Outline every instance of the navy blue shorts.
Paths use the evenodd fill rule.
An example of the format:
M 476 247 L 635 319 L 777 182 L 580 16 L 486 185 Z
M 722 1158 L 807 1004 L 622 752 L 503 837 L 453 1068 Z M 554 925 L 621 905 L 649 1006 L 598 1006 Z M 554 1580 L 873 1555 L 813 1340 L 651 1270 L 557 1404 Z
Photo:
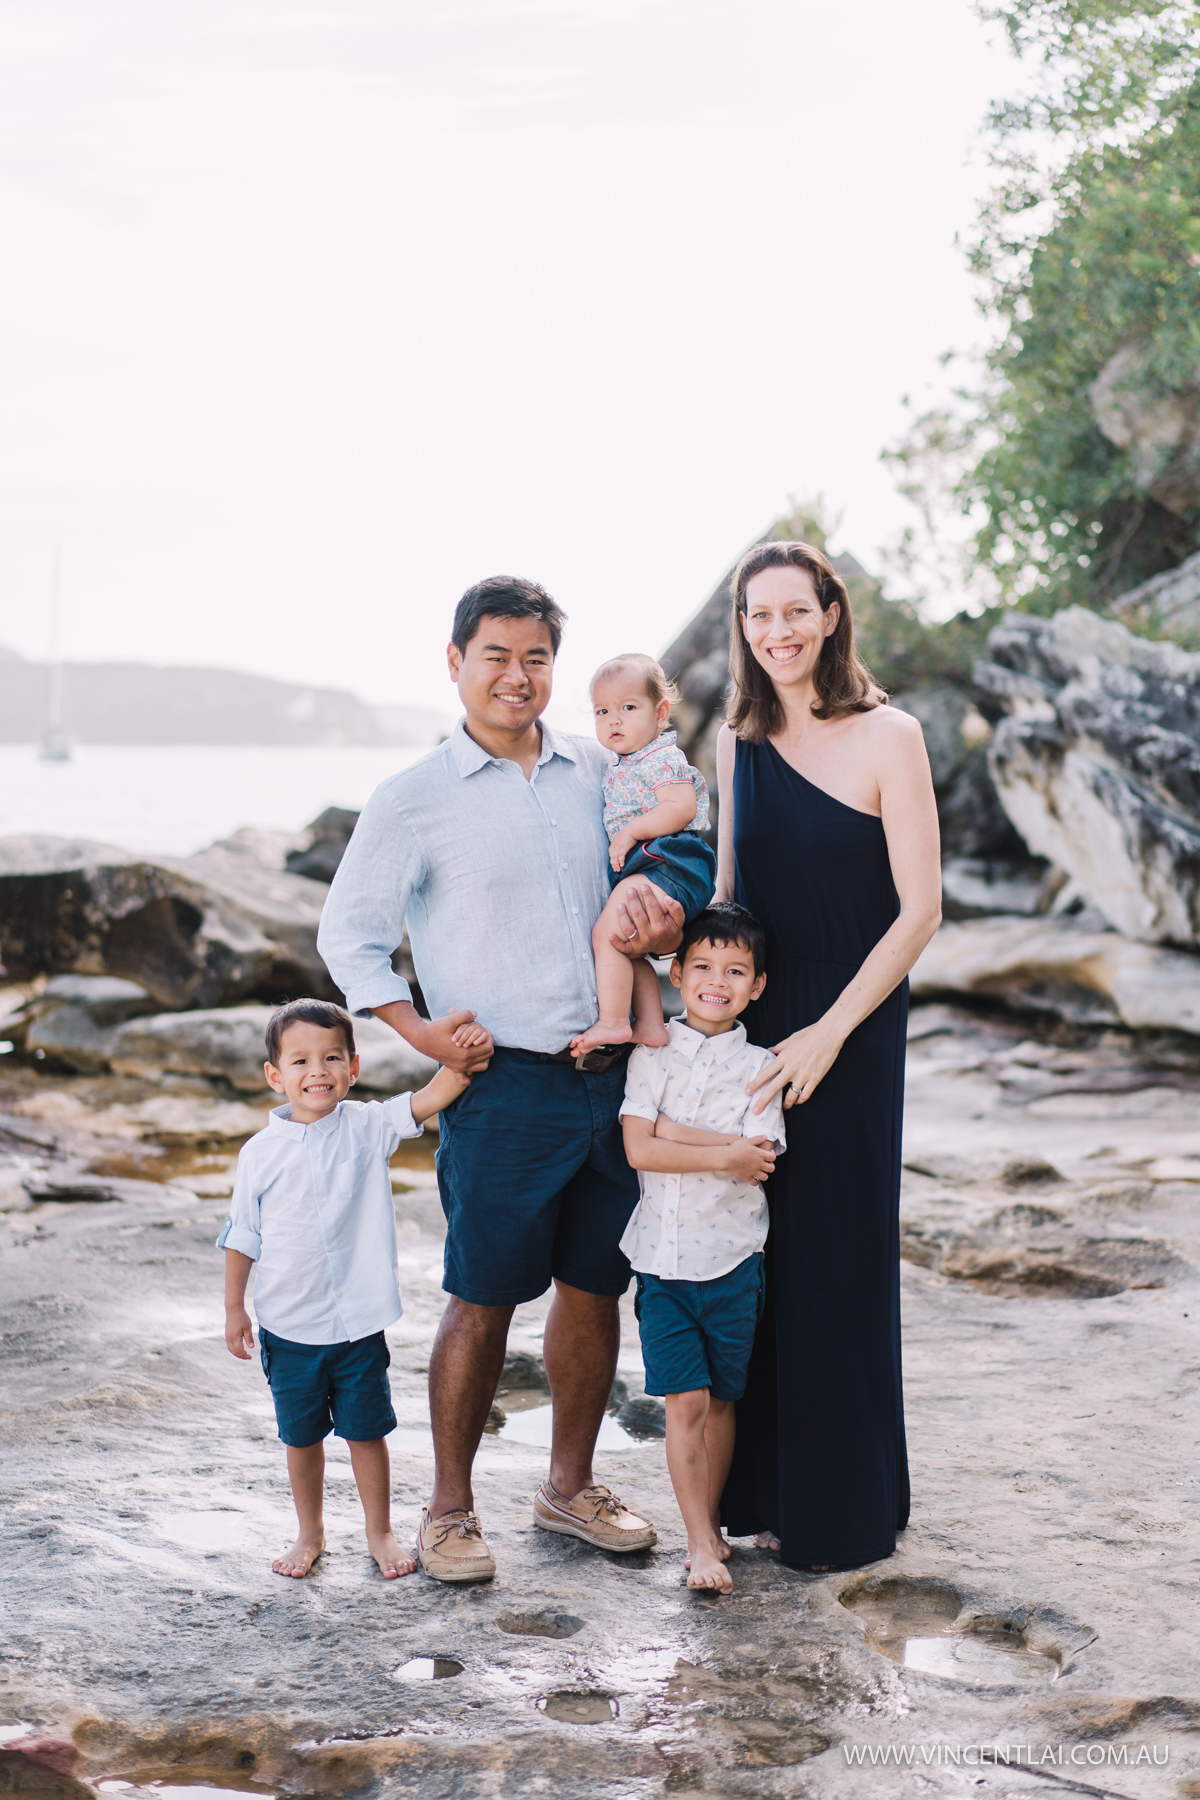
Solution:
M 726 1402 L 742 1399 L 757 1324 L 764 1304 L 763 1253 L 754 1253 L 731 1271 L 710 1281 L 672 1280 L 638 1272 L 635 1311 L 639 1321 L 647 1394 L 662 1396 L 709 1389 L 712 1397 Z
M 307 1448 L 323 1440 L 332 1431 L 344 1440 L 363 1441 L 379 1440 L 396 1428 L 388 1375 L 390 1355 L 383 1331 L 360 1340 L 326 1345 L 303 1344 L 281 1338 L 260 1326 L 259 1333 L 261 1361 L 270 1386 L 281 1440 L 290 1447 Z
M 631 1270 L 618 1244 L 639 1197 L 638 1179 L 625 1157 L 619 1111 L 624 1095 L 626 1057 L 604 1072 L 585 1073 L 524 1049 L 497 1048 L 489 1065 L 442 1114 L 436 1162 L 440 1196 L 447 1223 L 443 1289 L 477 1305 L 506 1306 L 532 1301 L 546 1291 L 553 1278 L 588 1293 L 618 1297 L 628 1286 Z
M 690 921 L 711 904 L 715 890 L 716 858 L 710 845 L 695 832 L 683 832 L 641 843 L 627 857 L 620 872 L 609 866 L 610 888 L 628 876 L 645 876 L 683 906 L 686 920 Z

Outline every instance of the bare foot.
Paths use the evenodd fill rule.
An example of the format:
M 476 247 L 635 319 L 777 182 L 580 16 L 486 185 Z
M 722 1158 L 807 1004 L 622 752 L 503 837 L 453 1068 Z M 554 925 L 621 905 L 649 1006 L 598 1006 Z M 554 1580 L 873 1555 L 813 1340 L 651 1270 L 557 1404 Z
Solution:
M 324 1551 L 326 1543 L 324 1536 L 311 1538 L 301 1535 L 286 1553 L 272 1563 L 273 1571 L 284 1576 L 299 1578 L 306 1576 L 317 1557 Z
M 414 1573 L 419 1565 L 415 1557 L 401 1550 L 392 1533 L 388 1532 L 385 1536 L 373 1540 L 368 1537 L 368 1547 L 385 1579 L 392 1579 Z
M 771 1531 L 764 1531 L 755 1535 L 754 1541 L 755 1547 L 777 1553 L 781 1551 L 781 1542 Z
M 601 1019 L 586 1031 L 571 1041 L 569 1049 L 577 1056 L 597 1048 L 629 1042 L 634 1034 L 628 1021 Z
M 687 1584 L 689 1588 L 713 1590 L 724 1593 L 732 1592 L 733 1582 L 723 1559 L 711 1548 L 704 1546 L 690 1551 L 688 1559 L 689 1574 Z
M 714 1534 L 718 1548 L 718 1553 L 722 1561 L 729 1561 L 733 1549 L 720 1533 L 718 1529 L 714 1527 Z M 691 1569 L 691 1557 L 690 1552 L 684 1561 L 684 1569 Z
M 652 1047 L 663 1047 L 670 1042 L 668 1028 L 661 1018 L 642 1021 L 635 1019 L 632 1031 L 632 1041 L 636 1044 Z

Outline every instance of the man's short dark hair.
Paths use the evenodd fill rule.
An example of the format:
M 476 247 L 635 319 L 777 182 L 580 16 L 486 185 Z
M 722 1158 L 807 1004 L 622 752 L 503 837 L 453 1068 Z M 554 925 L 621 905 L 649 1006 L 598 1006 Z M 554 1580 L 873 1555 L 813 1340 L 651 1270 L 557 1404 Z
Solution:
M 356 1053 L 352 1018 L 347 1012 L 336 1004 L 313 998 L 299 998 L 279 1007 L 269 1019 L 265 1036 L 266 1040 L 267 1060 L 278 1068 L 283 1035 L 290 1026 L 299 1023 L 310 1023 L 329 1030 L 341 1030 L 345 1039 L 348 1054 L 352 1059 Z
M 477 632 L 485 615 L 503 618 L 531 618 L 543 621 L 549 632 L 553 654 L 557 655 L 566 618 L 565 614 L 553 599 L 539 584 L 519 577 L 493 576 L 475 584 L 463 594 L 456 608 L 452 630 L 452 642 L 462 654 Z
M 724 902 L 709 907 L 684 926 L 682 940 L 675 954 L 682 967 L 690 946 L 703 942 L 716 946 L 736 945 L 745 949 L 751 958 L 756 978 L 766 970 L 766 943 L 764 928 L 750 912 L 736 903 Z

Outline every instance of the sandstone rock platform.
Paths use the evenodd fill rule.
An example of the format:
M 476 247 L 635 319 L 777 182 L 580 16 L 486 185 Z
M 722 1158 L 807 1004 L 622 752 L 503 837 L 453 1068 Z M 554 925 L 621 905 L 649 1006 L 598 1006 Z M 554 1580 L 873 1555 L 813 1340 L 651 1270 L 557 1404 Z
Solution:
M 192 1077 L 159 1087 L 130 1076 L 68 1077 L 0 1067 L 0 1169 L 27 1160 L 138 1176 L 137 1190 L 97 1202 L 40 1200 L 0 1219 L 6 1520 L 0 1758 L 10 1790 L 126 1797 L 203 1784 L 266 1794 L 639 1800 L 644 1796 L 1127 1795 L 1129 1800 L 1189 1793 L 1200 1778 L 1196 1371 L 1200 1363 L 1200 1071 L 1158 1060 L 1129 1032 L 1044 1026 L 929 1004 L 913 1011 L 905 1150 L 903 1306 L 914 1516 L 894 1558 L 864 1570 L 805 1574 L 739 1542 L 728 1601 L 689 1594 L 662 1446 L 606 1421 L 597 1472 L 658 1522 L 658 1550 L 620 1561 L 532 1528 L 531 1496 L 546 1467 L 544 1394 L 498 1398 L 504 1426 L 483 1439 L 476 1498 L 500 1566 L 495 1583 L 455 1593 L 418 1576 L 384 1584 L 367 1557 L 344 1445 L 330 1441 L 329 1551 L 304 1583 L 285 1582 L 268 1567 L 292 1528 L 283 1461 L 262 1373 L 223 1350 L 217 1234 L 236 1138 L 163 1143 L 144 1109 L 173 1096 L 199 1108 L 204 1087 Z M 397 1526 L 410 1542 L 433 1473 L 424 1375 L 440 1308 L 440 1218 L 426 1141 L 393 1168 L 406 1314 L 389 1335 L 399 1428 L 391 1441 Z M 1064 1756 L 1029 1769 L 960 1760 L 980 1743 Z M 518 1308 L 511 1343 L 536 1366 L 547 1305 Z M 642 1383 L 629 1300 L 621 1372 L 634 1395 Z

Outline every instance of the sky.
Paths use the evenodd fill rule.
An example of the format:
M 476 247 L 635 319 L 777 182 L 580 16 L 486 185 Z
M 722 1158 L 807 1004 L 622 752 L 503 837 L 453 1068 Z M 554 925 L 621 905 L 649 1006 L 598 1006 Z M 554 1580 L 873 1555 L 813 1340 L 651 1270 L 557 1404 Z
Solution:
M 0 12 L 0 386 L 0 645 L 44 656 L 56 545 L 61 561 L 62 649 L 69 658 L 204 663 L 351 688 L 370 700 L 454 709 L 443 656 L 454 600 L 473 579 L 505 571 L 542 580 L 570 615 L 551 719 L 587 730 L 586 678 L 619 650 L 662 651 L 743 547 L 795 498 L 822 495 L 840 547 L 874 568 L 909 515 L 878 455 L 904 428 L 903 400 L 941 392 L 940 353 L 985 337 L 960 247 L 988 178 L 978 132 L 988 102 L 1015 87 L 1014 65 L 965 0 L 737 0 L 34 0 L 6 0 Z

